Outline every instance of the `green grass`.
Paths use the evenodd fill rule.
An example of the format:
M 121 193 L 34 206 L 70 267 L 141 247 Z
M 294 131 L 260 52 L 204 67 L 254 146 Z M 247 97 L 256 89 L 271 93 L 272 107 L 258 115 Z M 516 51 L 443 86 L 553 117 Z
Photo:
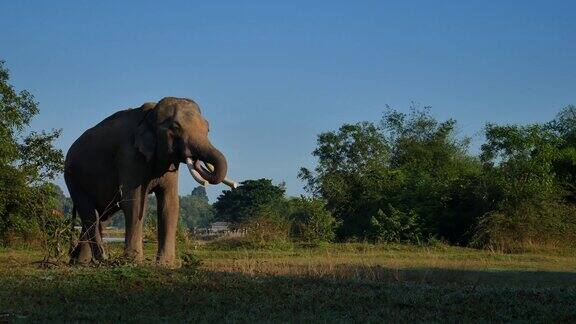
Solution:
M 171 270 L 153 267 L 154 245 L 146 245 L 147 264 L 141 266 L 125 265 L 90 267 L 59 266 L 45 269 L 33 262 L 42 259 L 39 251 L 19 249 L 0 249 L 0 321 L 125 321 L 134 322 L 181 321 L 236 322 L 262 321 L 301 322 L 398 321 L 402 322 L 425 321 L 457 322 L 466 321 L 576 321 L 576 257 L 572 254 L 502 254 L 455 247 L 415 247 L 397 245 L 337 244 L 316 248 L 295 247 L 281 251 L 265 250 L 218 250 L 206 245 L 187 250 L 188 261 L 199 258 L 202 265 Z M 120 255 L 120 245 L 113 245 L 111 255 Z

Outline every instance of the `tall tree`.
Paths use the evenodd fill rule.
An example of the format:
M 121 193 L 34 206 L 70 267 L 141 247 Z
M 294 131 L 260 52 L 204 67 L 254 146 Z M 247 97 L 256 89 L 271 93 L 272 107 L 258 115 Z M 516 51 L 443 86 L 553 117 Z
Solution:
M 190 229 L 207 226 L 212 220 L 214 217 L 213 209 L 209 202 L 204 186 L 198 186 L 192 190 L 191 195 L 181 196 L 180 199 L 180 213 L 181 221 Z
M 450 223 L 444 211 L 449 202 L 451 190 L 463 174 L 479 168 L 477 162 L 467 155 L 468 140 L 456 137 L 456 124 L 452 119 L 440 123 L 430 115 L 428 108 L 421 109 L 413 108 L 409 115 L 390 109 L 386 111 L 379 125 L 369 122 L 342 125 L 338 131 L 326 132 L 318 135 L 317 146 L 313 153 L 319 160 L 314 172 L 303 168 L 298 175 L 305 181 L 307 190 L 327 201 L 327 207 L 340 222 L 339 235 L 341 239 L 353 238 L 392 241 L 414 241 L 438 233 L 440 224 Z
M 25 234 L 37 229 L 39 217 L 52 214 L 53 209 L 59 208 L 57 187 L 49 183 L 63 169 L 63 156 L 61 151 L 54 148 L 53 143 L 60 134 L 59 130 L 37 132 L 27 130 L 33 117 L 39 113 L 38 105 L 33 96 L 26 89 L 18 92 L 9 83 L 9 73 L 4 61 L 0 61 L 0 240 L 6 241 L 11 235 Z
M 249 180 L 242 182 L 240 186 L 233 190 L 226 190 L 223 194 L 218 197 L 217 201 L 213 205 L 216 211 L 216 215 L 217 219 L 238 223 L 246 220 L 255 215 L 261 207 L 283 203 L 285 190 L 282 186 L 273 185 L 271 179 L 259 179 L 257 180 Z
M 560 139 L 559 150 L 557 158 L 554 163 L 554 169 L 559 179 L 568 192 L 567 198 L 571 203 L 576 204 L 576 106 L 570 105 L 565 107 L 548 126 Z
M 191 193 L 190 196 L 198 199 L 207 203 L 209 202 L 206 190 L 204 186 L 198 186 L 194 188 Z

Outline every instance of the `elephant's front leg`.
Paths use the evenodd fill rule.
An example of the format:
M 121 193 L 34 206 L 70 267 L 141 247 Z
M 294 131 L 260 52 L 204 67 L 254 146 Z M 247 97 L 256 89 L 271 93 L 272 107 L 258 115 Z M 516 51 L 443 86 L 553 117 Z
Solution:
M 176 257 L 176 238 L 179 213 L 179 206 L 178 185 L 177 172 L 168 172 L 163 178 L 159 186 L 155 191 L 157 199 L 158 231 L 158 243 L 157 264 L 164 266 L 171 267 L 175 265 Z
M 124 255 L 129 258 L 139 262 L 143 261 L 143 230 L 144 214 L 146 210 L 147 202 L 147 191 L 145 187 L 140 187 L 140 186 L 127 193 L 127 195 L 122 197 L 122 207 L 125 217 L 125 242 Z

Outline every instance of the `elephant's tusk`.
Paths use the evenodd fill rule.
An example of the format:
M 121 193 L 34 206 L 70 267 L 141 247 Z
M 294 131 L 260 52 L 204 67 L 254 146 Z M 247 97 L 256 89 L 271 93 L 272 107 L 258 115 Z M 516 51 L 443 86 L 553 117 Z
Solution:
M 238 183 L 226 177 L 225 177 L 223 181 L 222 182 L 226 185 L 230 187 L 231 189 L 235 189 L 238 187 Z M 206 166 L 203 168 L 207 171 L 212 172 L 214 171 L 214 166 L 211 164 L 206 162 L 202 163 Z
M 188 168 L 190 173 L 194 179 L 195 180 L 201 185 L 204 186 L 206 186 L 209 182 L 202 177 L 199 173 L 199 172 L 195 170 L 194 165 L 194 163 L 191 158 L 187 158 L 186 160 L 186 164 Z

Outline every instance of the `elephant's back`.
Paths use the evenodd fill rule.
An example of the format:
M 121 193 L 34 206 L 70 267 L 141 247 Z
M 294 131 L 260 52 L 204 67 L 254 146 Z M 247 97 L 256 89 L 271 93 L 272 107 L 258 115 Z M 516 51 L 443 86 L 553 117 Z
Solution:
M 73 143 L 67 153 L 65 161 L 65 172 L 85 175 L 90 173 L 97 172 L 101 169 L 108 169 L 114 166 L 116 157 L 119 153 L 122 146 L 129 142 L 143 114 L 141 108 L 118 111 L 87 130 L 79 137 Z

